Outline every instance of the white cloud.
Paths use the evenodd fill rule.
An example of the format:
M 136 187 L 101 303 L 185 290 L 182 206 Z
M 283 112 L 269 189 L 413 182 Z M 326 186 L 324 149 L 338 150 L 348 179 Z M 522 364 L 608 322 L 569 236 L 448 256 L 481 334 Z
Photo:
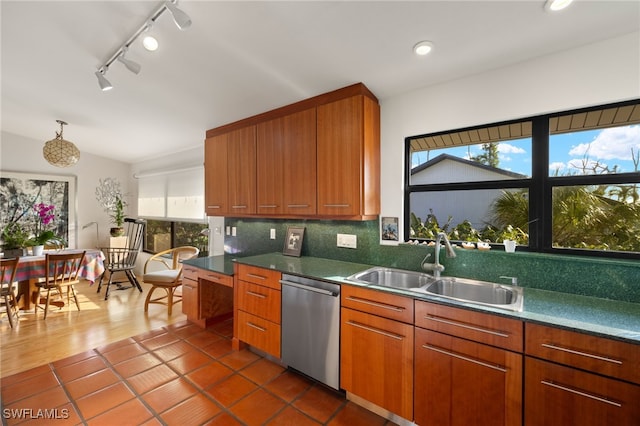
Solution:
M 498 147 L 500 153 L 508 154 L 525 154 L 526 152 L 525 150 L 519 147 L 506 143 L 500 143 Z
M 581 156 L 588 155 L 588 157 L 593 159 L 608 160 L 614 159 L 621 160 L 631 160 L 631 148 L 636 153 L 640 151 L 640 127 L 639 125 L 603 129 L 591 143 L 582 143 L 572 148 L 569 152 L 570 155 L 577 156 Z
M 566 167 L 566 165 L 562 162 L 553 162 L 549 164 L 549 170 L 550 172 L 561 171 L 565 169 Z

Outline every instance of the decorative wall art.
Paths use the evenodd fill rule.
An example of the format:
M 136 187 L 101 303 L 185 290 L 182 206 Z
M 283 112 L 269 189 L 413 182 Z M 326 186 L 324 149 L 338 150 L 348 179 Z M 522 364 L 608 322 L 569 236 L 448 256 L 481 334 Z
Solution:
M 17 172 L 0 171 L 0 231 L 4 230 L 9 224 L 17 223 L 28 232 L 36 229 L 39 218 L 36 206 L 42 203 L 48 206 L 54 206 L 53 213 L 55 217 L 49 227 L 56 235 L 66 241 L 68 247 L 75 248 L 77 243 L 76 227 L 76 176 L 51 175 Z

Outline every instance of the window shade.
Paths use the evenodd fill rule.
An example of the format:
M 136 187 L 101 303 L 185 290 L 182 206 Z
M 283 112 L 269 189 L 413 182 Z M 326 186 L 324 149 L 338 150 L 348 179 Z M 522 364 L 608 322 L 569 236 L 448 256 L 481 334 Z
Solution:
M 140 177 L 138 181 L 138 212 L 141 217 L 157 218 L 201 220 L 205 218 L 204 199 L 204 167 L 190 169 L 183 169 L 179 171 L 150 174 L 146 177 Z

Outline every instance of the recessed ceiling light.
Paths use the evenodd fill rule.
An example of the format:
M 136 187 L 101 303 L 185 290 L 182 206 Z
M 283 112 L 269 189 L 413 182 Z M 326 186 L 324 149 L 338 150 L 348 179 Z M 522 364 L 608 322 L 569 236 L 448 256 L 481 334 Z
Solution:
M 157 50 L 159 45 L 158 42 L 153 36 L 148 35 L 144 37 L 142 42 L 145 49 L 149 51 L 153 51 Z
M 545 10 L 552 11 L 558 11 L 563 9 L 569 6 L 573 1 L 574 0 L 547 0 L 545 4 Z
M 413 49 L 415 54 L 421 56 L 428 55 L 426 54 L 430 53 L 433 48 L 433 43 L 429 41 L 421 41 L 415 45 Z

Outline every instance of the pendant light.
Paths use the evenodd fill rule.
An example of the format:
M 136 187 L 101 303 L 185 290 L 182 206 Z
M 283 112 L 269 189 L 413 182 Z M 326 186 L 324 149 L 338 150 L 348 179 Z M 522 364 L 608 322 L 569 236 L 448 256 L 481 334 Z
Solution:
M 68 141 L 63 138 L 63 126 L 68 124 L 60 119 L 55 121 L 60 124 L 60 133 L 56 132 L 56 138 L 46 142 L 43 148 L 43 156 L 49 163 L 57 167 L 68 167 L 73 165 L 80 159 L 80 152 L 76 146 L 72 142 Z

